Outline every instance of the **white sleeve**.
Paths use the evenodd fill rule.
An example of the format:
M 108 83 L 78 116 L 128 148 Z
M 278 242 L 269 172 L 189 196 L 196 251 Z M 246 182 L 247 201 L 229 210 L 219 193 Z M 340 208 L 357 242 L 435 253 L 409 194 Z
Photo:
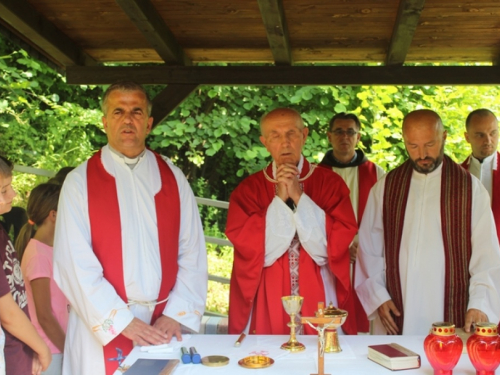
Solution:
M 294 215 L 298 236 L 301 244 L 311 257 L 320 267 L 328 264 L 325 212 L 309 197 L 304 192 L 300 197 L 295 214 Z
M 86 178 L 86 163 L 68 175 L 62 189 L 58 206 L 54 245 L 54 279 L 69 301 L 72 307 L 87 326 L 90 331 L 94 331 L 96 339 L 104 346 L 120 333 L 132 320 L 134 316 L 129 310 L 124 302 L 117 294 L 114 288 L 103 276 L 103 268 L 91 248 L 90 227 L 88 213 Z
M 271 202 L 267 210 L 266 215 L 265 251 L 264 267 L 269 267 L 286 252 L 289 247 L 296 232 L 296 228 L 293 216 L 293 212 L 279 196 L 275 196 Z
M 379 306 L 391 298 L 386 288 L 385 277 L 385 261 L 383 215 L 383 197 L 385 182 L 385 178 L 381 178 L 374 186 L 371 190 L 363 216 L 359 233 L 359 238 L 358 259 L 356 263 L 356 269 L 355 288 L 359 298 L 370 320 L 374 319 L 377 315 L 377 310 Z
M 271 265 L 287 251 L 296 232 L 297 233 L 301 244 L 318 265 L 322 266 L 328 263 L 326 234 L 325 223 L 325 212 L 318 206 L 303 192 L 294 213 L 279 197 L 275 196 L 266 213 L 266 240 L 265 261 L 264 266 L 267 267 Z
M 479 309 L 487 315 L 489 321 L 497 323 L 500 319 L 500 295 L 498 291 L 500 290 L 500 250 L 493 216 L 490 205 L 490 198 L 488 193 L 481 183 L 472 175 L 473 183 L 472 222 L 472 253 L 469 266 L 470 275 L 469 298 L 468 309 L 472 308 Z
M 178 273 L 175 285 L 171 292 L 163 314 L 176 320 L 185 326 L 195 331 L 199 330 L 201 318 L 204 313 L 207 293 L 208 272 L 207 267 L 207 256 L 203 230 L 195 197 L 185 177 L 180 169 L 173 167 L 172 169 L 176 178 L 179 191 L 181 211 L 181 218 L 179 238 Z

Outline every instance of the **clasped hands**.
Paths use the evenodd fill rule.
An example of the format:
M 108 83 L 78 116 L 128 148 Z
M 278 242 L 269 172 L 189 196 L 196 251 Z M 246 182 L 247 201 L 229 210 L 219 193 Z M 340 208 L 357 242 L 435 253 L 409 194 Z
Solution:
M 300 174 L 299 170 L 296 165 L 290 164 L 283 164 L 278 167 L 276 171 L 277 189 L 277 194 L 285 203 L 290 197 L 294 202 L 296 206 L 302 194 L 302 190 L 298 178 Z
M 164 315 L 161 315 L 152 326 L 137 318 L 133 318 L 132 322 L 121 332 L 124 336 L 132 340 L 141 346 L 157 345 L 170 343 L 170 342 L 174 335 L 178 341 L 182 341 L 182 339 L 180 323 L 173 319 Z
M 397 308 L 392 300 L 388 300 L 381 305 L 377 310 L 382 323 L 387 331 L 388 335 L 395 335 L 399 334 L 399 329 L 396 324 L 392 316 L 392 314 L 399 317 L 401 314 Z M 470 332 L 472 325 L 481 322 L 488 322 L 487 315 L 480 310 L 476 309 L 469 309 L 466 314 L 464 328 L 465 332 Z

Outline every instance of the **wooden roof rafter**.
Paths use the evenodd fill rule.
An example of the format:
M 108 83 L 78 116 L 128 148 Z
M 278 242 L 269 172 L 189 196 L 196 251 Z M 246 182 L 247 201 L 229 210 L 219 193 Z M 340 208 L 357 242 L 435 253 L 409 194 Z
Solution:
M 287 66 L 292 65 L 293 61 L 287 24 L 282 0 L 257 0 L 263 20 L 272 54 L 276 65 L 279 66 Z
M 199 85 L 195 83 L 196 84 L 168 84 L 168 86 L 158 94 L 155 97 L 152 101 L 153 107 L 151 116 L 153 117 L 153 127 L 162 121 L 194 91 Z
M 207 85 L 475 85 L 500 84 L 500 70 L 495 66 L 284 66 L 280 67 L 272 66 L 203 66 L 189 67 L 159 66 L 137 67 L 82 67 L 75 66 L 67 68 L 67 82 L 71 84 L 94 84 L 99 85 L 108 84 L 119 80 L 130 79 L 146 84 Z
M 33 8 L 33 6 L 25 0 L 0 0 L 0 13 L 4 22 L 14 30 L 22 34 L 23 37 L 29 39 L 52 57 L 56 63 L 62 66 L 81 65 L 85 65 L 90 66 L 97 65 L 97 62 L 80 48 L 68 37 L 49 21 Z
M 398 11 L 398 14 L 392 35 L 385 63 L 389 66 L 401 65 L 404 63 L 420 19 L 420 16 L 424 7 L 425 0 L 401 0 Z
M 162 59 L 169 65 L 192 65 L 191 61 L 186 55 L 178 43 L 174 35 L 156 10 L 150 0 L 115 0 L 118 4 L 148 41 Z
M 187 56 L 178 43 L 174 35 L 159 14 L 150 0 L 115 0 L 162 59 L 169 65 L 191 66 L 192 62 Z M 181 85 L 177 84 L 168 84 L 168 86 L 163 90 L 152 100 L 153 104 L 152 116 L 154 120 L 153 126 L 155 126 L 164 119 L 194 91 L 198 86 L 198 84 Z

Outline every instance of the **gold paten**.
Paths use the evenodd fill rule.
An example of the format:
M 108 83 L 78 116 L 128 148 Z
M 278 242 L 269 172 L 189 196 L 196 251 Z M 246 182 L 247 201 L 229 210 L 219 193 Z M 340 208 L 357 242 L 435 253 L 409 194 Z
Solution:
M 264 356 L 260 356 L 256 355 L 257 356 L 252 356 L 246 357 L 238 361 L 238 364 L 243 367 L 251 369 L 256 369 L 265 368 L 270 366 L 275 362 L 272 358 Z
M 219 367 L 227 365 L 229 362 L 229 358 L 225 356 L 216 355 L 212 355 L 210 356 L 206 356 L 201 359 L 201 363 L 206 366 L 213 367 Z

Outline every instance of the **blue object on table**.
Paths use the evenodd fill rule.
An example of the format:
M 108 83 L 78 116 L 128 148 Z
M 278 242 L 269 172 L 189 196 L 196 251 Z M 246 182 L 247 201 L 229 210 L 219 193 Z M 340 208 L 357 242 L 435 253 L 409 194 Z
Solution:
M 201 363 L 201 358 L 199 353 L 198 355 L 198 353 L 194 347 L 190 347 L 191 360 L 193 364 L 197 364 Z
M 191 363 L 191 356 L 188 351 L 186 347 L 181 347 L 181 360 L 183 364 L 186 364 Z

